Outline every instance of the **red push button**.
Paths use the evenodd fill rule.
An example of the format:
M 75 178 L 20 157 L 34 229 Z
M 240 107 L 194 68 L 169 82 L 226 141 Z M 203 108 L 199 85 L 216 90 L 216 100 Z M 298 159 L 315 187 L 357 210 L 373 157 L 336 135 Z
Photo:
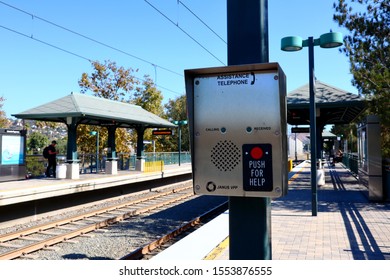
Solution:
M 262 158 L 263 156 L 263 150 L 259 147 L 255 147 L 251 149 L 250 154 L 253 159 L 258 160 Z

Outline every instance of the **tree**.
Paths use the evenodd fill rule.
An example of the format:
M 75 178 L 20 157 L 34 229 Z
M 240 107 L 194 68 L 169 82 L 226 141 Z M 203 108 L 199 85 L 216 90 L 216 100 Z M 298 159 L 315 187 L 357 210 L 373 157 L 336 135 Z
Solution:
M 81 79 L 79 80 L 79 84 L 82 93 L 86 93 L 88 91 L 92 91 L 94 96 L 100 97 L 112 100 L 126 102 L 130 102 L 132 98 L 132 93 L 135 85 L 140 84 L 133 74 L 134 70 L 131 68 L 126 69 L 123 67 L 118 67 L 115 62 L 107 61 L 103 64 L 97 61 L 91 63 L 95 71 L 90 76 L 86 73 L 83 73 Z
M 97 126 L 83 125 L 78 125 L 77 130 L 77 144 L 80 149 L 83 153 L 90 154 L 95 154 L 96 152 L 96 136 L 91 135 L 92 130 L 93 131 L 98 131 L 99 133 L 99 151 L 101 152 L 105 148 L 104 146 L 107 141 L 108 136 L 107 131 L 107 130 L 102 127 Z
M 147 75 L 145 75 L 142 84 L 143 87 L 137 87 L 132 102 L 134 104 L 140 106 L 144 109 L 160 117 L 164 117 L 164 109 L 162 105 L 163 96 L 161 92 L 156 87 L 152 79 Z
M 2 108 L 4 104 L 5 100 L 3 96 L 1 96 L 0 99 L 0 127 L 3 128 L 8 128 L 10 126 L 10 122 L 6 116 L 5 110 L 4 112 L 2 109 Z
M 30 134 L 27 141 L 27 149 L 33 154 L 37 154 L 42 151 L 49 141 L 48 137 L 39 132 L 34 132 Z
M 146 74 L 141 86 L 138 79 L 133 75 L 134 70 L 130 68 L 118 67 L 115 62 L 107 61 L 103 63 L 96 61 L 92 63 L 94 70 L 92 74 L 83 73 L 79 83 L 82 94 L 92 90 L 94 96 L 112 100 L 130 103 L 140 106 L 146 110 L 161 117 L 164 117 L 164 108 L 162 104 L 163 97 L 160 91 L 156 87 L 152 79 Z M 130 152 L 129 143 L 137 143 L 135 131 L 128 132 L 126 129 L 116 129 L 116 148 L 118 152 Z M 92 128 L 85 126 L 78 126 L 78 144 L 83 152 L 90 152 L 94 146 L 91 141 L 95 141 L 89 134 Z M 106 128 L 94 127 L 93 130 L 99 130 L 99 143 L 102 143 L 101 150 L 107 141 L 108 134 Z M 152 134 L 150 130 L 146 130 L 144 136 L 146 140 L 152 140 Z M 162 144 L 157 142 L 156 148 L 160 151 Z M 152 146 L 147 146 L 146 150 L 151 150 Z
M 350 0 L 348 4 L 346 0 L 339 0 L 334 6 L 335 10 L 334 19 L 339 25 L 348 29 L 351 33 L 344 38 L 344 46 L 341 51 L 345 53 L 349 58 L 351 72 L 353 76 L 352 84 L 357 87 L 360 93 L 366 95 L 369 102 L 369 113 L 377 115 L 381 118 L 382 152 L 384 157 L 390 157 L 390 60 L 390 0 Z
M 333 126 L 330 132 L 341 138 L 341 142 L 342 144 L 344 139 L 348 141 L 348 152 L 355 153 L 357 152 L 357 134 L 356 125 L 351 123 L 352 124 L 347 124 L 341 125 L 343 124 L 337 124 Z
M 161 92 L 156 87 L 152 79 L 146 74 L 142 83 L 142 87 L 137 87 L 133 97 L 132 103 L 141 107 L 147 111 L 164 118 L 164 108 L 162 104 L 163 96 Z M 165 147 L 166 149 L 164 138 L 159 137 L 155 139 L 153 139 L 152 131 L 150 129 L 145 131 L 144 136 L 144 140 L 155 140 L 155 147 L 157 152 L 162 151 L 166 151 Z M 145 147 L 145 151 L 153 152 L 153 147 L 149 145 Z M 133 132 L 132 139 L 133 143 L 136 143 L 136 136 Z
M 187 120 L 186 107 L 186 97 L 187 96 L 183 95 L 173 100 L 171 98 L 165 106 L 165 107 L 167 111 L 167 117 L 170 121 L 174 121 Z M 190 150 L 189 137 L 189 130 L 188 125 L 186 125 L 181 127 L 181 134 L 182 132 L 181 139 L 181 147 L 183 151 L 188 151 Z M 177 152 L 178 148 L 178 140 L 175 136 L 171 144 L 172 146 L 172 150 Z
M 134 89 L 139 83 L 135 76 L 133 75 L 134 71 L 132 68 L 125 69 L 124 67 L 118 67 L 115 62 L 107 61 L 103 63 L 96 61 L 91 63 L 95 71 L 90 75 L 84 72 L 78 83 L 81 88 L 81 92 L 85 93 L 92 90 L 94 96 L 122 102 L 132 102 Z M 93 129 L 99 131 L 99 142 L 101 145 L 100 149 L 101 151 L 107 141 L 108 133 L 106 128 L 98 127 L 79 126 L 77 131 L 78 135 L 77 145 L 80 147 L 80 150 L 87 153 L 91 151 L 96 139 L 90 136 L 90 133 Z M 116 148 L 117 152 L 122 152 L 126 153 L 130 152 L 130 148 L 128 144 L 131 140 L 130 135 L 126 129 L 121 128 L 116 130 Z

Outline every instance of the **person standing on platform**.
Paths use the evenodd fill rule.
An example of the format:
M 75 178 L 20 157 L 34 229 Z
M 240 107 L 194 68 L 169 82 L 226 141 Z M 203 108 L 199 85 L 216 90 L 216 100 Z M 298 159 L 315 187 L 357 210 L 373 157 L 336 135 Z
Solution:
M 50 177 L 50 169 L 54 170 L 53 171 L 53 177 L 56 178 L 56 167 L 57 163 L 56 156 L 58 153 L 58 152 L 55 147 L 57 143 L 54 139 L 48 147 L 48 165 L 46 171 L 46 177 Z

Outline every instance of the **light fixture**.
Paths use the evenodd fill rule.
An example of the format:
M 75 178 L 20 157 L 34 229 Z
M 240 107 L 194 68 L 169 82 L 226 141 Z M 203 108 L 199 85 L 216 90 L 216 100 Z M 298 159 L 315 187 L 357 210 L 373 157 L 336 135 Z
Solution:
M 334 48 L 343 45 L 343 38 L 342 33 L 338 32 L 329 32 L 331 33 L 327 33 L 320 36 L 320 47 L 325 48 Z
M 178 161 L 179 167 L 181 164 L 181 126 L 183 125 L 187 125 L 188 121 L 186 120 L 181 120 L 177 121 L 173 121 L 173 123 L 176 125 L 178 125 L 178 129 L 179 133 L 178 140 L 179 144 L 178 151 Z
M 281 43 L 281 49 L 284 51 L 289 51 L 287 52 L 294 51 L 298 51 L 302 49 L 303 47 L 302 42 L 302 38 L 298 36 L 288 36 L 290 37 L 286 37 L 282 38 Z
M 329 32 L 321 35 L 319 39 L 315 39 L 311 36 L 306 40 L 302 40 L 302 38 L 298 36 L 289 36 L 281 39 L 281 50 L 289 52 L 301 50 L 304 47 L 308 47 L 309 59 L 309 77 L 310 117 L 310 138 L 311 160 L 311 178 L 312 200 L 312 216 L 317 216 L 318 207 L 317 202 L 317 164 L 316 121 L 317 111 L 316 113 L 315 90 L 314 59 L 314 46 L 319 46 L 323 48 L 332 48 L 341 46 L 343 43 L 342 33 L 338 32 Z
M 319 39 L 314 39 L 314 46 L 318 46 L 318 45 L 322 48 L 331 48 L 338 47 L 342 45 L 343 45 L 343 38 L 342 33 L 338 32 L 330 32 L 328 33 L 322 34 Z M 303 47 L 307 47 L 309 45 L 308 40 L 303 40 L 301 37 L 297 36 L 289 36 L 281 39 L 281 50 L 289 52 L 294 51 L 298 51 L 302 49 Z

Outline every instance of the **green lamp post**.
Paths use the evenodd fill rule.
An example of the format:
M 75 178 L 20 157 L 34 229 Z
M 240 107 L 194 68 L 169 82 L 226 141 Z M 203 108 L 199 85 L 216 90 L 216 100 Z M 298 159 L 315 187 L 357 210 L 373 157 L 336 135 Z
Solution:
M 317 216 L 318 207 L 317 204 L 317 158 L 316 135 L 316 116 L 315 93 L 314 57 L 314 46 L 319 46 L 323 48 L 333 48 L 341 46 L 343 43 L 343 38 L 341 33 L 337 32 L 331 32 L 322 35 L 317 40 L 310 36 L 307 40 L 303 40 L 300 36 L 291 36 L 282 38 L 281 43 L 281 50 L 289 52 L 301 50 L 304 47 L 308 47 L 309 71 L 309 81 L 310 103 L 310 135 L 311 157 L 311 178 L 312 200 L 312 216 Z
M 97 131 L 92 131 L 91 130 L 90 135 L 95 136 L 96 136 L 96 173 L 99 173 L 99 132 Z
M 181 127 L 182 125 L 186 125 L 188 123 L 187 120 L 181 120 L 179 121 L 174 121 L 172 122 L 176 125 L 178 125 L 178 147 L 179 145 L 178 150 L 178 163 L 180 167 L 181 161 Z

